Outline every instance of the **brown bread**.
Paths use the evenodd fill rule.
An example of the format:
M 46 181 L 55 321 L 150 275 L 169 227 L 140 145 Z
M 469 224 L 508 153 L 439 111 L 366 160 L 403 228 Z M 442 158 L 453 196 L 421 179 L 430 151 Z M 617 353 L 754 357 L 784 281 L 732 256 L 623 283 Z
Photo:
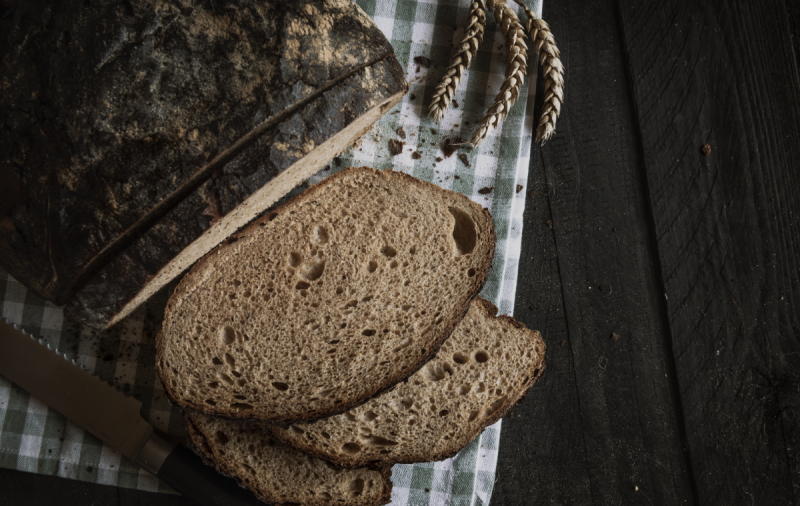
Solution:
M 344 470 L 334 470 L 323 461 L 307 455 L 277 441 L 264 432 L 248 430 L 240 423 L 210 417 L 206 415 L 184 413 L 184 420 L 188 433 L 196 451 L 206 463 L 216 468 L 220 473 L 232 477 L 262 500 L 271 504 L 292 504 L 306 506 L 376 506 L 385 504 L 390 501 L 392 487 L 389 470 L 377 471 L 364 469 Z
M 353 167 L 327 179 L 255 223 L 204 258 L 184 278 L 167 305 L 163 329 L 157 340 L 157 368 L 170 399 L 184 408 L 220 416 L 282 424 L 319 419 L 355 407 L 410 376 L 431 359 L 465 313 L 486 280 L 492 261 L 496 239 L 490 213 L 463 196 L 398 172 Z
M 494 317 L 498 309 L 488 301 L 478 298 L 434 359 L 404 383 L 364 404 L 345 413 L 309 424 L 295 424 L 286 429 L 270 427 L 275 436 L 297 448 L 343 467 L 383 467 L 398 463 L 410 463 L 441 460 L 454 455 L 476 437 L 484 428 L 500 419 L 510 407 L 521 400 L 533 384 L 544 372 L 545 346 L 539 332 L 529 330 L 509 316 Z

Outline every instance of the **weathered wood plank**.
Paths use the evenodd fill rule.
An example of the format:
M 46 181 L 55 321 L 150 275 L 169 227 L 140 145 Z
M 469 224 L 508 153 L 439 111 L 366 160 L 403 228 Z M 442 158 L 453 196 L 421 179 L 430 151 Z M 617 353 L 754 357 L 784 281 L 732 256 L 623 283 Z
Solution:
M 516 407 L 503 420 L 496 482 L 491 504 L 502 505 L 534 504 L 552 502 L 556 504 L 591 504 L 591 488 L 574 366 L 570 347 L 565 344 L 569 338 L 558 266 L 558 257 L 553 232 L 547 224 L 551 217 L 546 178 L 541 159 L 531 164 L 526 190 L 534 195 L 527 198 L 524 219 L 524 232 L 520 261 L 518 289 L 515 304 L 515 317 L 529 327 L 540 331 L 546 340 L 546 370 L 542 379 L 536 383 L 525 401 Z
M 691 478 L 681 443 L 680 424 L 663 301 L 659 286 L 633 108 L 626 73 L 623 42 L 617 27 L 615 2 L 568 2 L 545 5 L 543 14 L 556 36 L 566 70 L 566 100 L 556 136 L 541 149 L 537 147 L 528 183 L 541 194 L 528 201 L 516 316 L 531 327 L 542 329 L 548 346 L 547 371 L 531 396 L 504 422 L 494 504 L 692 504 Z
M 795 62 L 795 69 L 800 68 L 798 61 L 800 58 L 800 2 L 785 2 L 786 13 L 788 17 L 789 28 L 793 43 Z
M 619 0 L 634 92 L 661 268 L 668 304 L 668 315 L 691 459 L 700 504 L 798 504 L 800 500 L 800 456 L 798 450 L 800 395 L 800 201 L 800 121 L 800 85 L 784 2 L 656 2 Z M 712 150 L 707 156 L 700 151 L 706 143 Z

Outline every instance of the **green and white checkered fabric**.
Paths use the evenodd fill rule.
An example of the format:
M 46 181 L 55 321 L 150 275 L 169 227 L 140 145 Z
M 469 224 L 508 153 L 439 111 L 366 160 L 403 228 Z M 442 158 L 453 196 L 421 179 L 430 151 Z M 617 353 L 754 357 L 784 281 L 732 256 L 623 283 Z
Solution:
M 477 148 L 445 157 L 442 150 L 446 139 L 469 138 L 478 120 L 490 104 L 503 79 L 506 52 L 501 31 L 489 14 L 486 39 L 456 92 L 457 108 L 452 107 L 438 125 L 425 114 L 437 83 L 447 67 L 453 46 L 461 40 L 470 0 L 356 0 L 390 40 L 410 82 L 409 94 L 353 147 L 310 180 L 314 184 L 331 173 L 354 164 L 399 170 L 464 194 L 492 211 L 498 240 L 493 268 L 482 295 L 495 303 L 503 314 L 513 313 L 521 238 L 525 192 L 532 140 L 533 88 L 525 84 L 518 102 L 502 125 Z M 153 300 L 112 329 L 101 333 L 79 328 L 63 320 L 61 309 L 37 298 L 5 272 L 0 270 L 2 317 L 39 336 L 105 380 L 142 401 L 142 414 L 158 429 L 182 440 L 185 436 L 179 411 L 168 403 L 154 369 L 154 338 L 159 326 L 165 300 Z M 168 487 L 0 375 L 0 463 L 1 467 L 148 491 L 171 492 Z M 488 505 L 493 489 L 501 426 L 499 421 L 453 458 L 442 462 L 394 466 L 392 505 Z M 391 157 L 387 141 L 398 138 L 401 125 L 406 135 L 402 154 Z M 415 56 L 425 56 L 432 61 L 430 68 L 414 62 Z M 527 1 L 535 13 L 541 14 L 541 0 Z M 483 188 L 494 188 L 490 193 L 478 193 Z M 529 77 L 535 76 L 535 68 L 530 68 Z

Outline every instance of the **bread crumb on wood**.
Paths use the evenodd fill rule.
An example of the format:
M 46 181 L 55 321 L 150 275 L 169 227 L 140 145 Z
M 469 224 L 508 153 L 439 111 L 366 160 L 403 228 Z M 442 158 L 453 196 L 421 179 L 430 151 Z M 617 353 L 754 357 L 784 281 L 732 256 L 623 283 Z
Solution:
M 706 144 L 702 147 L 701 151 L 703 155 L 709 155 L 711 152 L 711 146 L 708 144 Z

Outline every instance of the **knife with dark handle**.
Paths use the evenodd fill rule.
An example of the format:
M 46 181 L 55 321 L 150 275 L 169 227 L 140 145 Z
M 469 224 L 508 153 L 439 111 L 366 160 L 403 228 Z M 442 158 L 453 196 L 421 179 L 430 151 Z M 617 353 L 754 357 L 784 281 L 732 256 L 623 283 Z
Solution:
M 236 506 L 264 504 L 233 480 L 218 473 L 187 448 L 168 441 L 156 433 L 151 425 L 143 419 L 140 412 L 141 402 L 131 397 L 126 397 L 107 383 L 85 371 L 78 365 L 52 350 L 43 342 L 0 319 L 0 373 L 119 452 L 161 479 L 181 494 L 205 506 L 229 505 Z

